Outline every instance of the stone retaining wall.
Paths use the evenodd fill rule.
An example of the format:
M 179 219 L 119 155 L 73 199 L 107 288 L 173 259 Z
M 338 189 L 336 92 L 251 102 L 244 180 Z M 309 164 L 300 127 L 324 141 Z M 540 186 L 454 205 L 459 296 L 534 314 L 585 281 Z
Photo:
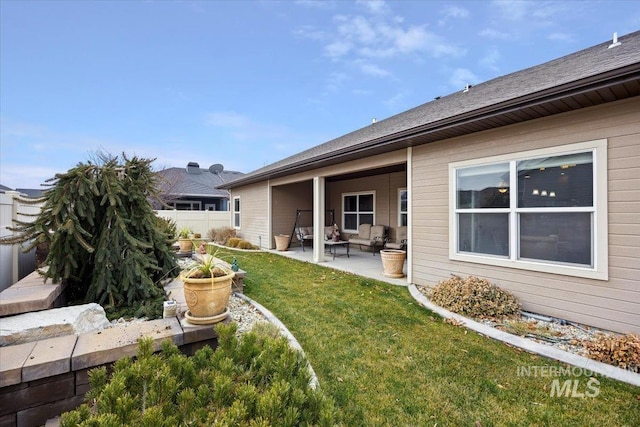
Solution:
M 193 326 L 179 322 L 176 317 L 143 322 L 121 324 L 104 330 L 77 335 L 70 335 L 0 348 L 0 427 L 9 426 L 32 426 L 43 425 L 48 419 L 75 408 L 82 403 L 85 393 L 89 390 L 88 371 L 99 366 L 109 366 L 122 357 L 137 355 L 137 342 L 140 337 L 152 337 L 154 341 L 154 349 L 159 350 L 163 341 L 170 340 L 180 348 L 183 353 L 190 355 L 205 345 L 209 345 L 214 349 L 217 345 L 217 337 L 212 326 Z

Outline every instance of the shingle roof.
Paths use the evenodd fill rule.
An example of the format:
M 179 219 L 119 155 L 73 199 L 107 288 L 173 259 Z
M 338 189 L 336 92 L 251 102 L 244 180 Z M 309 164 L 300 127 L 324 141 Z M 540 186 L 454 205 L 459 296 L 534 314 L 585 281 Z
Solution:
M 211 173 L 208 169 L 196 168 L 201 173 L 188 173 L 186 168 L 173 167 L 158 171 L 161 177 L 159 185 L 161 192 L 176 197 L 228 197 L 228 191 L 215 188 L 229 181 L 237 179 L 243 175 L 241 172 L 224 170 L 218 173 Z
M 552 61 L 491 80 L 432 101 L 332 140 L 256 170 L 223 185 L 223 188 L 230 188 L 346 160 L 370 155 L 412 145 L 416 145 L 552 114 L 619 99 L 640 94 L 640 31 L 619 38 L 620 45 L 609 49 L 610 41 L 606 42 Z M 609 86 L 614 84 L 623 85 L 613 90 Z M 604 87 L 609 87 L 607 92 L 602 91 Z

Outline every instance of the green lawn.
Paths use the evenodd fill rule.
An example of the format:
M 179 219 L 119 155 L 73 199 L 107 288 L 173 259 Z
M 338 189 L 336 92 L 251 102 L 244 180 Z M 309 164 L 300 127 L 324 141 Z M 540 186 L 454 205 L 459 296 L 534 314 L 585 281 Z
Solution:
M 242 269 L 247 271 L 245 293 L 272 311 L 299 340 L 318 376 L 322 389 L 335 400 L 343 415 L 344 425 L 352 426 L 640 426 L 640 388 L 597 376 L 597 384 L 587 376 L 557 376 L 559 386 L 570 380 L 577 393 L 598 394 L 593 397 L 550 396 L 555 377 L 517 374 L 519 367 L 560 367 L 567 366 L 507 346 L 468 330 L 445 323 L 440 317 L 420 306 L 411 298 L 407 289 L 267 253 L 232 253 L 221 256 L 228 260 L 236 256 Z

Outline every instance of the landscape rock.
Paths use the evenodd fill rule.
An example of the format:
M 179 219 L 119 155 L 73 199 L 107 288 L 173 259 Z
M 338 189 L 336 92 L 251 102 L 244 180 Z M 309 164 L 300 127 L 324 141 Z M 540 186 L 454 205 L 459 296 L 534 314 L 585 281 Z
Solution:
M 103 329 L 109 327 L 110 323 L 106 316 L 104 309 L 97 303 L 86 304 L 53 309 L 21 314 L 0 319 L 0 346 L 4 346 L 24 343 L 71 334 L 79 334 Z

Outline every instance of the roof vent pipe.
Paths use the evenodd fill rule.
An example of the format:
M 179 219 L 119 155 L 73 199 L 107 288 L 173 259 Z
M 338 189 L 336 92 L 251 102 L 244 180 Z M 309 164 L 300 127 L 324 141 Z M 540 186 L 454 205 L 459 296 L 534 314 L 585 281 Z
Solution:
M 468 84 L 465 86 L 465 90 L 464 88 L 463 93 L 467 93 L 472 86 L 473 85 Z
M 377 119 L 375 118 L 373 118 L 371 123 L 373 124 L 377 123 Z
M 608 47 L 608 49 L 621 45 L 620 41 L 619 43 L 618 40 L 618 36 L 617 32 L 614 32 L 613 35 L 613 42 Z

